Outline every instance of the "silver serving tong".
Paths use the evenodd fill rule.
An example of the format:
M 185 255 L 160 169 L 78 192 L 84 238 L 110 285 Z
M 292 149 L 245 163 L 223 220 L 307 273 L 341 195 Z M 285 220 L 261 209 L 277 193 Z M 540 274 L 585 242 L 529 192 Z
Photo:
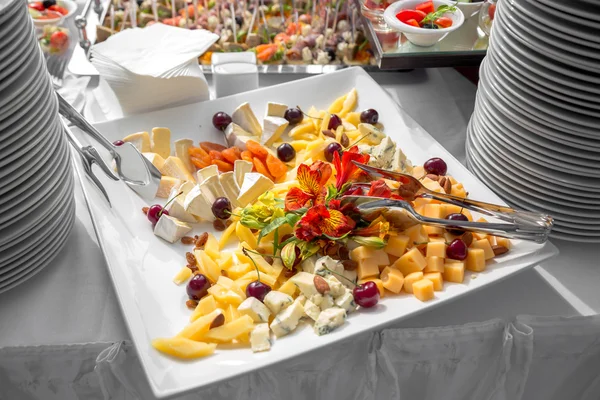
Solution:
M 547 215 L 539 213 L 517 210 L 507 207 L 435 192 L 424 187 L 419 180 L 409 175 L 385 170 L 354 162 L 360 168 L 374 177 L 397 181 L 402 184 L 398 191 L 400 196 L 411 201 L 417 198 L 429 198 L 461 207 L 498 219 L 503 222 L 493 223 L 439 219 L 426 217 L 416 212 L 408 201 L 366 196 L 345 196 L 341 199 L 343 204 L 352 203 L 356 205 L 360 212 L 366 215 L 372 213 L 382 213 L 403 230 L 415 224 L 425 224 L 445 228 L 459 228 L 465 230 L 485 233 L 503 237 L 527 240 L 542 243 L 546 241 L 553 225 L 553 218 Z
M 96 164 L 107 176 L 113 180 L 118 181 L 119 179 L 110 169 L 103 160 L 94 147 L 89 145 L 85 146 L 82 145 L 71 131 L 63 118 L 60 119 L 63 126 L 63 130 L 72 147 L 77 151 L 81 158 L 83 167 L 88 177 L 94 184 L 97 188 L 104 196 L 111 208 L 112 206 L 109 197 L 105 189 L 99 180 L 95 175 L 92 169 L 92 165 Z
M 145 199 L 154 199 L 160 183 L 161 175 L 160 171 L 130 143 L 125 143 L 120 146 L 116 146 L 108 140 L 98 131 L 76 110 L 63 98 L 60 94 L 56 93 L 59 101 L 59 113 L 71 123 L 96 140 L 109 151 L 115 162 L 117 175 L 124 182 L 133 190 Z

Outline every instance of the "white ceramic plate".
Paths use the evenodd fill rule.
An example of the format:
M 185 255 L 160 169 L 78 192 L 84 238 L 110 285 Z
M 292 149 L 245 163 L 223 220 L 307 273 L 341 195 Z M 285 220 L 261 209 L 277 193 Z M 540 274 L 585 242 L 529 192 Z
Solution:
M 15 98 L 14 102 L 7 105 L 4 109 L 0 109 L 0 117 L 1 115 L 0 123 L 22 108 L 24 104 L 28 103 L 32 101 L 38 96 L 39 96 L 45 92 L 44 85 L 47 81 L 44 79 L 39 79 L 34 81 L 32 85 L 28 86 L 17 98 Z M 12 141 L 0 140 L 0 146 L 9 145 Z
M 17 59 L 16 56 L 9 56 L 7 60 L 2 60 L 4 65 L 5 65 L 2 70 L 3 74 L 2 78 L 0 80 L 0 90 L 5 90 L 12 83 L 23 75 L 25 70 L 24 66 L 30 64 L 36 65 L 43 62 L 43 58 L 41 53 L 41 49 L 37 47 L 34 41 L 34 36 L 32 33 L 32 43 L 25 43 L 22 45 L 26 46 L 27 50 L 25 54 Z
M 154 394 L 158 397 L 172 396 L 253 371 L 326 346 L 357 334 L 382 327 L 395 321 L 426 310 L 483 287 L 531 266 L 557 253 L 555 247 L 549 243 L 542 245 L 517 241 L 507 257 L 474 280 L 467 279 L 463 285 L 449 285 L 432 301 L 424 303 L 407 296 L 385 298 L 375 309 L 352 314 L 344 326 L 328 335 L 318 337 L 307 327 L 277 341 L 269 352 L 253 354 L 249 349 L 219 349 L 214 356 L 184 363 L 161 355 L 150 346 L 152 338 L 175 335 L 186 323 L 190 312 L 184 307 L 185 290 L 171 283 L 173 276 L 180 268 L 185 252 L 184 245 L 169 245 L 154 236 L 140 209 L 147 204 L 122 183 L 99 177 L 115 206 L 111 210 L 85 177 L 78 162 L 77 167 L 96 231 L 132 338 Z M 307 107 L 325 108 L 337 97 L 356 86 L 359 96 L 358 109 L 376 108 L 390 135 L 417 165 L 434 156 L 440 156 L 448 162 L 450 173 L 466 185 L 473 198 L 498 203 L 502 201 L 476 179 L 440 145 L 397 106 L 387 93 L 363 69 L 353 68 L 206 102 L 140 115 L 96 125 L 111 141 L 141 129 L 147 130 L 155 126 L 166 126 L 172 129 L 173 139 L 188 137 L 197 140 L 222 141 L 222 136 L 211 127 L 211 116 L 217 111 L 231 111 L 244 101 L 249 101 L 258 116 L 263 116 L 267 100 Z M 198 229 L 213 232 L 211 224 L 203 224 Z
M 42 74 L 46 73 L 46 67 L 44 63 L 31 63 L 25 67 L 26 73 L 21 75 L 18 79 L 7 87 L 3 89 L 3 94 L 0 98 L 0 111 L 4 107 L 11 104 L 14 99 L 21 95 L 34 80 L 39 78 Z

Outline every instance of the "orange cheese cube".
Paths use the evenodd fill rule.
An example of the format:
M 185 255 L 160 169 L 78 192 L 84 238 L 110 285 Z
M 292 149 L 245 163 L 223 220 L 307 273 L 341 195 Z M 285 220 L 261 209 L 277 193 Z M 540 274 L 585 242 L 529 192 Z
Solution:
M 421 180 L 422 185 L 435 192 L 440 193 L 445 193 L 443 189 L 440 185 L 438 181 L 434 181 L 426 177 Z
M 476 240 L 486 239 L 488 235 L 483 233 L 475 232 L 473 232 L 473 235 Z M 486 223 L 488 222 L 485 218 L 481 217 L 476 221 L 478 222 L 482 222 Z
M 409 274 L 404 277 L 404 290 L 408 293 L 413 293 L 413 284 L 423 279 L 424 274 L 421 272 L 414 272 L 410 274 Z
M 396 261 L 396 262 L 391 266 L 401 271 L 405 276 L 413 272 L 421 271 L 427 266 L 427 261 L 418 248 L 413 248 L 410 250 Z
M 427 245 L 426 256 L 427 258 L 436 256 L 434 257 L 445 258 L 446 256 L 446 246 L 444 242 L 429 242 Z
M 390 255 L 397 257 L 401 257 L 405 252 L 410 243 L 411 246 L 412 243 L 409 237 L 405 235 L 398 235 L 396 236 L 391 236 L 388 240 L 386 247 L 385 246 L 384 251 Z
M 446 242 L 446 240 L 443 236 L 441 237 L 437 237 L 433 236 L 435 237 L 430 237 L 429 240 L 431 242 Z
M 440 219 L 443 218 L 442 215 L 442 208 L 440 204 L 425 204 L 423 208 L 423 215 L 430 218 Z
M 485 258 L 486 261 L 494 257 L 495 255 L 490 243 L 487 239 L 479 239 L 481 240 L 474 241 L 471 246 L 471 248 L 479 249 L 483 249 Z
M 359 280 L 358 279 L 358 284 L 364 283 L 368 281 L 371 281 L 375 283 L 379 291 L 381 299 L 382 298 L 385 296 L 385 288 L 381 279 L 373 278 L 367 278 L 369 279 Z M 385 267 L 388 268 L 390 267 Z
M 463 208 L 461 212 L 461 213 L 465 215 L 469 221 L 473 221 L 473 217 L 471 213 L 468 209 Z
M 386 267 L 381 274 L 381 281 L 384 288 L 392 292 L 397 294 L 401 291 L 404 284 L 404 276 L 399 270 L 390 267 Z
M 492 235 L 488 235 L 486 239 L 490 242 L 490 244 L 492 247 L 496 245 L 497 245 L 497 237 Z
M 428 225 L 424 225 L 424 228 L 426 232 L 429 236 L 436 236 L 443 235 L 444 231 L 444 229 L 440 227 L 436 227 Z
M 424 280 L 429 280 L 433 283 L 433 287 L 434 291 L 441 291 L 443 288 L 443 282 L 442 273 L 438 272 L 431 272 L 429 273 L 425 273 L 423 277 Z
M 503 246 L 509 249 L 511 249 L 512 245 L 510 240 L 506 238 L 500 237 L 496 237 L 496 244 L 500 246 Z
M 469 248 L 468 251 L 467 257 L 465 261 L 465 268 L 471 271 L 478 272 L 484 271 L 486 267 L 485 258 L 485 251 L 480 248 Z
M 444 271 L 444 262 L 445 262 L 444 258 L 434 256 L 430 257 L 426 257 L 427 263 L 426 267 L 423 270 L 424 273 L 438 272 L 443 273 Z
M 421 280 L 413 283 L 412 288 L 414 296 L 418 299 L 424 302 L 430 300 L 434 298 L 434 285 L 432 281 L 425 279 Z
M 360 263 L 363 260 L 369 260 L 373 263 L 377 265 L 389 265 L 389 258 L 387 253 L 382 249 L 377 249 L 370 247 L 364 246 L 360 246 L 352 250 L 350 255 L 352 260 Z
M 457 183 L 452 185 L 450 194 L 454 196 L 462 198 L 466 198 L 467 194 L 465 188 L 464 188 L 462 183 Z
M 461 207 L 451 204 L 443 204 L 441 205 L 442 213 L 442 218 L 446 218 L 449 214 L 457 213 L 461 213 Z
M 428 242 L 428 236 L 423 226 L 419 224 L 405 230 L 403 235 L 407 235 L 410 239 L 410 244 L 419 243 L 424 243 Z
M 358 262 L 357 274 L 359 279 L 364 279 L 370 277 L 374 277 L 379 275 L 379 268 L 377 263 L 372 259 L 364 259 Z
M 449 263 L 445 263 L 443 277 L 444 281 L 458 283 L 462 283 L 464 279 L 464 273 L 465 267 L 463 262 L 453 262 Z

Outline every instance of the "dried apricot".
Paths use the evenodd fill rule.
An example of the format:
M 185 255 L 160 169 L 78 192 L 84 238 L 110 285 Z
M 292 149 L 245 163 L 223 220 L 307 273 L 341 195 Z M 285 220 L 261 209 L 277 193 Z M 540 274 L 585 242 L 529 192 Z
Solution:
M 188 150 L 188 154 L 191 156 L 204 159 L 207 157 L 208 157 L 208 152 L 203 149 L 199 147 L 190 147 Z
M 242 152 L 241 153 L 241 159 L 244 160 L 251 162 L 253 162 L 253 157 L 251 152 L 249 151 L 244 151 Z
M 210 165 L 210 160 L 208 163 L 201 159 L 196 157 L 191 156 L 190 159 L 190 160 L 194 166 L 201 169 L 202 168 L 204 168 Z
M 254 157 L 253 160 L 254 165 L 257 171 L 258 172 L 264 175 L 273 181 L 275 181 L 273 177 L 269 172 L 267 168 L 263 162 L 257 157 Z
M 200 142 L 200 147 L 208 153 L 212 150 L 213 151 L 221 152 L 222 151 L 228 148 L 220 144 L 209 142 Z
M 266 161 L 266 165 L 271 175 L 275 177 L 275 178 L 279 178 L 286 175 L 287 171 L 287 167 L 282 161 L 270 154 L 267 155 Z
M 221 154 L 225 159 L 228 162 L 233 164 L 236 160 L 240 159 L 240 155 L 236 155 L 234 148 L 228 148 L 230 149 L 223 150 L 221 153 Z
M 252 140 L 247 140 L 246 145 L 247 149 L 252 153 L 254 157 L 258 157 L 259 159 L 264 160 L 266 159 L 269 153 L 268 152 L 264 147 L 257 142 Z
M 218 168 L 220 172 L 227 172 L 232 171 L 234 170 L 234 166 L 228 162 L 216 159 L 213 159 L 210 164 L 217 165 Z
M 226 161 L 226 160 L 221 153 L 222 152 L 211 150 L 209 153 L 209 154 L 211 161 L 214 160 Z

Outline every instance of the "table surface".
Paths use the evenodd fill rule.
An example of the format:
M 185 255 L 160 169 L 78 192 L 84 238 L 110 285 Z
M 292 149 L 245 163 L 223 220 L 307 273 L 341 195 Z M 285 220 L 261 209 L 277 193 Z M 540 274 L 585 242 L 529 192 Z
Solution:
M 46 269 L 19 287 L 0 295 L 0 321 L 11 323 L 0 323 L 0 347 L 49 345 L 121 341 L 129 337 L 103 256 L 98 246 L 82 192 L 78 183 L 75 193 L 77 204 L 77 220 L 66 246 Z M 597 245 L 557 241 L 553 241 L 562 254 L 548 262 L 452 303 L 398 323 L 396 327 L 439 326 L 485 320 L 496 317 L 508 319 L 520 314 L 549 315 L 592 315 L 600 312 L 600 298 L 597 294 L 597 283 L 600 279 L 599 251 Z M 372 75 L 409 114 L 461 161 L 466 157 L 464 148 L 466 127 L 473 109 L 476 87 L 453 69 L 431 69 L 397 73 L 376 73 Z M 296 75 L 262 75 L 260 79 L 260 86 L 268 86 L 303 77 Z M 93 96 L 88 95 L 87 116 L 97 121 L 102 114 L 97 110 L 93 112 Z

